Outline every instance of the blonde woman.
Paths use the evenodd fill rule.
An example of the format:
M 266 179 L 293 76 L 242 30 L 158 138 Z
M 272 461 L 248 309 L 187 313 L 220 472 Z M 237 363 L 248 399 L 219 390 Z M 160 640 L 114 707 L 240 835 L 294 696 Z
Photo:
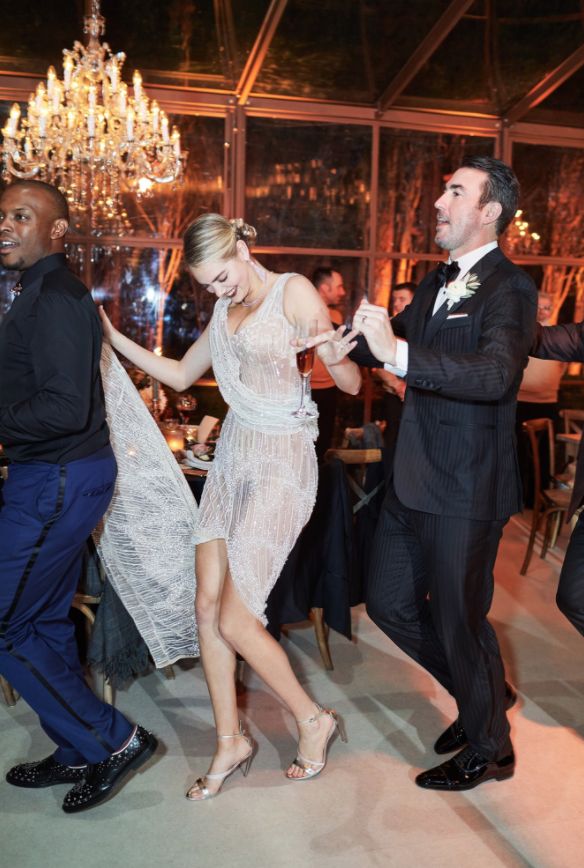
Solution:
M 315 502 L 317 475 L 314 441 L 317 432 L 314 418 L 294 416 L 299 401 L 300 379 L 295 362 L 295 326 L 308 319 L 317 319 L 319 332 L 332 329 L 325 303 L 310 282 L 298 274 L 276 274 L 264 269 L 250 253 L 257 232 L 241 220 L 228 220 L 217 214 L 205 214 L 193 222 L 184 235 L 185 260 L 196 281 L 218 298 L 208 328 L 180 361 L 159 357 L 143 349 L 114 329 L 102 310 L 105 335 L 114 348 L 153 377 L 178 391 L 188 388 L 212 365 L 219 388 L 229 408 L 200 503 L 196 553 L 197 588 L 195 606 L 202 660 L 216 723 L 217 746 L 208 772 L 186 792 L 189 799 L 200 802 L 217 794 L 226 778 L 240 766 L 246 775 L 256 746 L 239 721 L 235 687 L 236 652 L 240 654 L 287 706 L 297 722 L 299 737 L 298 754 L 285 774 L 293 781 L 315 777 L 325 766 L 329 741 L 337 729 L 344 738 L 342 723 L 334 711 L 319 707 L 300 685 L 281 646 L 266 632 L 264 611 L 267 598 Z M 355 344 L 354 335 L 341 329 L 317 349 L 338 387 L 354 395 L 360 388 L 359 368 L 346 357 Z

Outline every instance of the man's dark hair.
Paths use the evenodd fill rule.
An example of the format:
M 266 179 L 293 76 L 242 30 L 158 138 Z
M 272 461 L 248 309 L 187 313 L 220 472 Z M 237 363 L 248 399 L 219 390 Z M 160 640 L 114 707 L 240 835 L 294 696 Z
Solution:
M 50 198 L 54 207 L 54 213 L 55 219 L 64 219 L 70 223 L 69 207 L 66 198 L 57 187 L 42 181 L 36 180 L 31 180 L 19 179 L 12 182 L 9 186 L 22 186 L 42 189 Z
M 318 289 L 322 283 L 331 278 L 335 269 L 331 267 L 326 267 L 322 266 L 315 269 L 312 275 L 312 282 L 314 286 Z
M 497 235 L 501 235 L 510 223 L 517 210 L 519 198 L 519 183 L 516 176 L 511 167 L 499 160 L 488 156 L 467 156 L 462 163 L 462 167 L 476 169 L 485 173 L 487 177 L 483 185 L 483 189 L 479 203 L 480 208 L 492 201 L 497 202 L 503 207 L 495 226 Z
M 407 290 L 413 293 L 415 293 L 416 288 L 417 284 L 412 281 L 407 281 L 395 285 L 390 292 L 392 293 L 396 291 Z

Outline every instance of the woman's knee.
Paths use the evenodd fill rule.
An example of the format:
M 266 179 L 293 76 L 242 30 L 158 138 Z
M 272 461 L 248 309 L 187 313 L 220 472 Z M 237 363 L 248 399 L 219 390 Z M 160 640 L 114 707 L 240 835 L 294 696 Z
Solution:
M 208 624 L 217 623 L 220 603 L 220 597 L 218 593 L 199 587 L 196 592 L 195 605 L 195 613 L 197 624 L 204 627 Z

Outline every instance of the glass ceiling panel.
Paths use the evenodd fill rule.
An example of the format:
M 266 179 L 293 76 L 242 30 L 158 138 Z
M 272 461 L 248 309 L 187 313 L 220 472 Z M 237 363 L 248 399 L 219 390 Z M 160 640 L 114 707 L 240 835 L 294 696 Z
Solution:
M 175 0 L 163 3 L 145 3 L 141 0 L 101 0 L 101 11 L 106 20 L 104 41 L 108 43 L 114 53 L 122 51 L 126 54 L 125 79 L 130 80 L 134 69 L 171 72 L 183 83 L 185 79 L 201 77 L 210 81 L 196 82 L 229 89 L 233 87 L 234 68 L 228 64 L 232 45 L 227 37 L 229 15 L 222 17 L 218 27 L 212 0 Z M 63 48 L 71 48 L 75 39 L 85 44 L 86 38 L 83 33 L 83 3 L 70 0 L 52 0 L 50 5 L 43 0 L 22 0 L 11 7 L 10 15 L 3 18 L 0 34 L 0 69 L 44 74 L 49 64 L 61 69 Z M 241 16 L 240 49 L 244 56 L 251 48 L 268 0 L 252 0 L 251 7 Z M 145 76 L 146 81 L 168 80 L 168 76 L 151 73 Z M 230 0 L 221 0 L 216 7 L 231 8 Z
M 497 0 L 495 19 L 488 21 L 485 14 L 486 0 L 477 0 L 405 91 L 405 95 L 420 98 L 478 100 L 504 109 L 522 97 L 547 73 L 556 67 L 582 43 L 582 13 L 579 0 L 562 0 L 553 4 L 546 0 Z
M 289 0 L 253 90 L 257 93 L 324 99 L 374 105 L 451 3 L 447 0 Z M 401 102 L 437 100 L 474 102 L 488 110 L 504 111 L 583 43 L 582 0 L 475 0 L 402 94 Z M 105 39 L 115 52 L 126 52 L 125 78 L 130 81 L 133 69 L 140 68 L 146 81 L 233 90 L 269 7 L 269 0 L 171 0 L 151 4 L 141 0 L 101 0 L 106 26 Z M 75 40 L 83 41 L 83 0 L 16 0 L 0 26 L 0 70 L 45 74 L 50 63 L 60 71 L 63 48 L 71 48 Z M 578 111 L 583 80 L 579 73 L 542 104 L 542 109 L 564 112 Z
M 393 0 L 390 4 L 385 0 L 322 0 L 316 4 L 313 0 L 289 0 L 255 86 L 254 92 L 327 99 L 371 104 L 376 101 L 448 4 L 448 0 Z
M 584 66 L 572 76 L 537 106 L 525 115 L 522 120 L 533 122 L 540 120 L 550 123 L 556 123 L 584 127 Z M 550 116 L 553 111 L 554 117 Z

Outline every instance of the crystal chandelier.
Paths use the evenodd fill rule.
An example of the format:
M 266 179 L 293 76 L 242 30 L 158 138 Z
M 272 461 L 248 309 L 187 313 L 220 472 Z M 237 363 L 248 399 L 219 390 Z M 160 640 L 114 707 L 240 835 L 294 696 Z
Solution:
M 91 233 L 121 235 L 132 231 L 121 193 L 128 190 L 138 198 L 149 193 L 154 184 L 168 184 L 182 179 L 186 154 L 181 148 L 179 131 L 175 128 L 170 133 L 168 118 L 155 101 L 150 101 L 144 93 L 140 72 L 134 72 L 132 90 L 121 80 L 121 71 L 126 56 L 122 51 L 114 55 L 108 45 L 99 41 L 105 30 L 105 19 L 100 13 L 99 0 L 91 0 L 90 14 L 84 18 L 84 33 L 89 34 L 87 47 L 76 41 L 72 50 L 64 49 L 63 80 L 59 80 L 52 65 L 48 70 L 46 83 L 40 83 L 29 99 L 27 115 L 22 118 L 19 105 L 14 103 L 2 135 L 3 179 L 39 179 L 59 187 L 68 200 L 74 217 L 85 222 Z

